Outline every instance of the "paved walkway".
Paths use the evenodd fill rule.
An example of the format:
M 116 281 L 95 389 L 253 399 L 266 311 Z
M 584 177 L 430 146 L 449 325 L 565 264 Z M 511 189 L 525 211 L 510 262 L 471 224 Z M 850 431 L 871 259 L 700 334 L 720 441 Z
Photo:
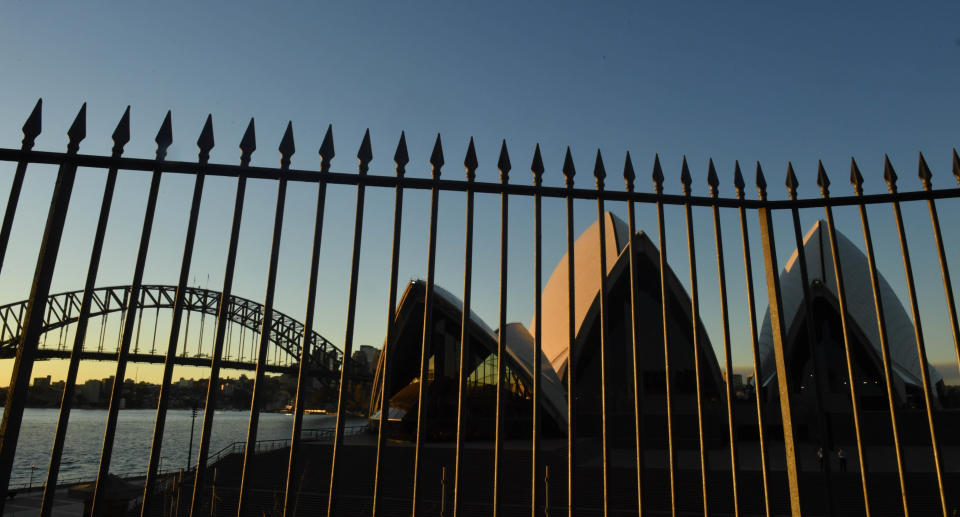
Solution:
M 29 492 L 20 491 L 14 498 L 7 501 L 3 513 L 3 517 L 28 517 L 39 516 L 43 491 L 39 490 L 33 490 Z M 67 488 L 57 489 L 52 515 L 54 517 L 80 516 L 83 512 L 83 501 L 69 497 Z

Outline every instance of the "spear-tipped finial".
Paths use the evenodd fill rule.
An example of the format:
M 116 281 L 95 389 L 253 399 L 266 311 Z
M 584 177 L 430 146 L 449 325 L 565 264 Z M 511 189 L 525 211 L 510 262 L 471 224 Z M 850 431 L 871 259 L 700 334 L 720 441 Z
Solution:
M 534 185 L 539 187 L 542 183 L 542 176 L 545 169 L 542 160 L 539 144 L 538 142 L 535 147 L 535 150 L 531 165 L 531 169 L 534 179 Z
M 241 157 L 241 161 L 244 165 L 249 164 L 252 153 L 256 150 L 255 131 L 255 126 L 254 119 L 252 116 L 238 147 L 242 150 Z
M 664 177 L 660 163 L 658 154 L 655 152 L 655 158 L 653 167 L 652 178 L 654 184 L 655 194 L 663 194 L 663 185 Z
M 758 194 L 760 199 L 765 201 L 767 198 L 767 183 L 760 164 L 758 160 L 756 163 L 756 177 L 755 182 L 758 189 Z
M 197 141 L 197 145 L 200 150 L 199 156 L 201 161 L 205 161 L 209 159 L 209 152 L 215 146 L 212 122 L 212 115 L 208 114 L 205 122 Z
M 429 161 L 432 168 L 432 175 L 433 179 L 439 179 L 441 173 L 441 169 L 444 164 L 444 159 L 440 134 L 438 133 L 432 153 Z
M 625 181 L 626 189 L 631 193 L 634 189 L 635 171 L 632 163 L 631 156 L 629 151 L 627 151 L 625 159 L 623 175 Z
M 112 135 L 112 139 L 114 143 L 113 152 L 117 155 L 121 154 L 125 146 L 129 141 L 130 137 L 130 106 L 128 105 L 125 110 Z
M 829 189 L 830 181 L 825 170 L 823 166 L 822 161 L 818 160 L 818 169 L 817 180 L 816 182 L 821 191 L 822 197 L 829 197 Z
M 953 149 L 952 172 L 960 186 L 960 157 L 955 149 Z
M 921 181 L 923 185 L 924 190 L 929 190 L 932 188 L 931 177 L 932 179 L 932 174 L 921 151 L 919 154 L 919 169 L 918 174 Z
M 888 157 L 885 153 L 884 160 L 884 180 L 887 182 L 889 191 L 892 193 L 896 193 L 897 189 L 896 182 L 898 177 Z
M 737 199 L 743 199 L 744 195 L 745 184 L 739 164 L 738 160 L 735 161 L 734 182 L 736 193 Z
M 295 154 L 295 145 L 292 125 L 292 121 L 288 121 L 288 124 L 285 130 L 277 150 L 281 153 L 281 161 L 285 166 L 289 165 L 292 155 Z
M 321 172 L 328 172 L 330 168 L 332 160 L 335 155 L 334 144 L 333 139 L 332 124 L 328 124 L 327 130 L 323 139 L 319 150 L 319 154 L 321 158 Z
M 79 148 L 80 142 L 85 138 L 86 132 L 86 102 L 84 102 L 67 133 L 69 140 L 67 148 L 69 152 L 76 153 Z
M 569 146 L 567 146 L 564 161 L 562 168 L 562 172 L 565 178 L 565 185 L 567 189 L 573 188 L 574 182 L 574 178 L 576 173 L 571 151 Z
M 851 157 L 850 178 L 850 182 L 853 186 L 856 195 L 860 196 L 863 192 L 862 186 L 863 182 L 863 177 L 853 157 Z
M 405 173 L 405 167 L 409 160 L 406 141 L 405 138 L 405 132 L 402 131 L 394 156 L 394 160 L 396 167 L 396 173 L 398 177 L 403 177 Z
M 172 143 L 172 130 L 171 113 L 169 109 L 155 138 L 157 146 L 156 156 L 158 160 L 164 159 L 167 153 L 168 148 Z
M 22 143 L 25 150 L 28 150 L 32 148 L 35 142 L 36 137 L 41 133 L 42 127 L 42 98 L 39 98 L 32 111 L 22 128 L 24 136 Z
M 357 158 L 359 162 L 358 171 L 360 175 L 366 174 L 373 157 L 369 129 L 366 129 L 362 142 L 357 154 Z
M 690 196 L 691 192 L 692 178 L 690 173 L 685 155 L 684 155 L 682 159 L 681 176 L 681 181 L 683 193 L 686 196 Z
M 511 164 L 505 140 L 503 138 L 497 165 L 498 169 L 500 172 L 500 179 L 501 183 L 506 184 L 509 179 L 509 172 L 511 169 Z
M 796 200 L 797 196 L 797 189 L 799 185 L 796 175 L 792 166 L 792 162 L 788 162 L 788 166 L 785 184 L 787 188 L 788 192 L 788 197 L 792 200 Z
M 710 193 L 711 197 L 717 197 L 718 193 L 719 184 L 719 180 L 711 157 L 708 163 L 708 171 L 707 182 L 710 189 Z
M 597 150 L 594 171 L 594 176 L 596 180 L 596 186 L 597 190 L 604 190 L 604 182 L 606 175 L 605 169 L 602 158 L 600 149 Z
M 466 172 L 466 177 L 467 181 L 474 181 L 476 174 L 476 170 L 478 166 L 478 161 L 475 149 L 474 138 L 471 135 L 469 142 L 467 152 L 464 161 L 464 165 Z

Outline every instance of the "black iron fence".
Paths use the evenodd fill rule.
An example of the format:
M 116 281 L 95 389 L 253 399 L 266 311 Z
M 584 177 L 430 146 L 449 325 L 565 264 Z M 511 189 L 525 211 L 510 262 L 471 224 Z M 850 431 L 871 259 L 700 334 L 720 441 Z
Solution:
M 256 145 L 253 119 L 242 138 L 239 166 L 208 163 L 214 139 L 209 117 L 197 142 L 200 152 L 196 163 L 165 160 L 172 138 L 169 112 L 156 137 L 156 159 L 122 157 L 129 135 L 129 108 L 114 131 L 111 156 L 80 154 L 85 132 L 85 105 L 69 130 L 66 153 L 32 150 L 41 127 L 39 102 L 23 128 L 21 149 L 0 148 L 0 160 L 17 163 L 0 235 L 0 268 L 5 254 L 24 179 L 31 163 L 59 166 L 29 300 L 3 307 L 2 347 L 16 357 L 1 427 L 0 486 L 9 484 L 34 362 L 45 357 L 70 358 L 46 485 L 56 487 L 80 360 L 89 319 L 115 311 L 123 314 L 118 346 L 108 353 L 116 365 L 93 505 L 94 514 L 103 513 L 126 367 L 139 359 L 139 322 L 145 308 L 172 308 L 170 340 L 160 351 L 164 366 L 152 446 L 143 491 L 141 516 L 159 513 L 158 465 L 174 365 L 185 364 L 178 342 L 182 313 L 190 309 L 217 315 L 212 354 L 194 359 L 210 368 L 197 466 L 182 505 L 192 513 L 213 512 L 207 481 L 210 438 L 221 368 L 237 366 L 223 355 L 229 322 L 260 328 L 249 364 L 256 369 L 248 432 L 236 488 L 222 488 L 231 501 L 216 500 L 216 513 L 261 514 L 267 506 L 284 515 L 296 513 L 300 496 L 313 501 L 311 513 L 427 514 L 619 514 L 648 512 L 722 514 L 840 514 L 838 487 L 855 492 L 854 508 L 868 515 L 922 513 L 931 509 L 946 517 L 957 505 L 957 476 L 944 468 L 943 437 L 954 447 L 955 428 L 937 424 L 944 415 L 928 360 L 901 203 L 918 201 L 928 205 L 955 347 L 960 342 L 955 303 L 935 200 L 960 196 L 960 189 L 934 189 L 926 162 L 920 157 L 921 191 L 898 192 L 896 173 L 888 160 L 883 175 L 890 193 L 864 196 L 860 170 L 851 162 L 852 195 L 832 197 L 826 171 L 818 169 L 819 198 L 797 198 L 798 179 L 791 166 L 787 173 L 788 200 L 768 200 L 765 176 L 758 163 L 754 176 L 759 199 L 746 199 L 747 184 L 738 164 L 734 172 L 735 197 L 720 197 L 718 175 L 710 162 L 707 197 L 694 196 L 686 160 L 681 167 L 682 195 L 666 194 L 660 160 L 653 161 L 653 193 L 635 191 L 635 171 L 628 152 L 622 174 L 627 190 L 605 190 L 606 167 L 598 151 L 593 172 L 594 188 L 574 187 L 575 167 L 568 149 L 562 169 L 564 187 L 544 186 L 540 147 L 533 152 L 533 184 L 510 183 L 511 162 L 505 141 L 498 157 L 499 183 L 476 181 L 478 158 L 471 139 L 464 161 L 466 180 L 441 178 L 445 160 L 439 135 L 430 158 L 431 178 L 406 177 L 407 147 L 402 133 L 394 155 L 395 176 L 367 174 L 373 154 L 368 131 L 357 154 L 358 173 L 331 172 L 334 144 L 330 128 L 320 146 L 321 170 L 296 170 L 289 165 L 295 150 L 291 125 L 281 139 L 279 168 L 250 166 Z M 393 344 L 399 337 L 397 287 L 404 190 L 430 191 L 430 218 L 421 328 L 434 328 L 438 205 L 441 192 L 466 193 L 465 255 L 455 405 L 453 445 L 431 443 L 426 434 L 433 331 L 420 333 L 414 428 L 410 443 L 387 442 Z M 534 210 L 534 309 L 533 356 L 529 373 L 530 441 L 518 450 L 505 436 L 507 389 L 496 389 L 493 445 L 488 454 L 466 444 L 466 423 L 472 416 L 464 403 L 473 333 L 470 321 L 475 193 L 479 193 L 500 196 L 499 320 L 496 333 L 496 386 L 503 386 L 506 374 L 508 205 L 511 197 L 532 198 Z M 563 377 L 567 413 L 544 451 L 544 393 L 541 204 L 545 197 L 566 202 L 568 344 L 583 342 L 576 322 L 574 200 L 594 200 L 600 228 L 595 352 L 599 362 L 600 407 L 580 408 L 573 352 Z M 370 480 L 366 496 L 344 488 L 341 471 L 354 467 L 344 459 L 345 405 L 350 369 L 340 365 L 353 354 L 365 192 L 368 187 L 395 190 L 387 324 L 372 412 L 382 416 L 369 445 Z M 825 415 L 826 374 L 799 388 L 788 341 L 807 339 L 814 372 L 827 372 L 826 359 L 814 341 L 818 331 L 817 282 L 812 282 L 798 210 L 823 207 L 827 244 L 820 260 L 832 260 L 834 294 L 831 299 L 842 330 L 838 343 L 856 447 L 850 454 L 855 473 L 831 473 L 828 460 L 818 472 L 805 472 L 799 458 L 801 445 L 829 436 L 827 417 L 811 423 L 797 421 L 798 392 L 811 388 L 817 415 Z M 356 206 L 345 336 L 339 351 L 313 330 L 327 185 L 355 186 Z M 915 409 L 903 403 L 884 314 L 883 282 L 878 273 L 866 206 L 891 205 L 906 281 L 919 381 L 910 387 Z M 302 325 L 274 310 L 274 295 L 286 190 L 289 182 L 319 186 L 305 315 Z M 613 448 L 612 425 L 623 427 L 625 420 L 609 418 L 608 354 L 611 349 L 608 322 L 618 310 L 609 275 L 605 202 L 626 203 L 628 210 L 628 286 L 625 349 L 633 364 L 624 385 L 631 408 L 626 423 L 631 439 Z M 121 171 L 148 171 L 152 173 L 132 282 L 120 289 L 95 286 L 117 176 Z M 83 291 L 51 295 L 50 286 L 78 167 L 106 169 L 107 178 Z M 278 187 L 266 292 L 262 305 L 231 295 L 247 179 L 271 179 Z M 187 287 L 204 181 L 210 175 L 238 179 L 222 290 L 208 292 Z M 171 172 L 195 177 L 179 280 L 175 287 L 143 285 L 143 276 L 162 176 Z M 756 394 L 748 406 L 736 401 L 731 350 L 724 252 L 720 210 L 734 210 L 739 214 Z M 896 478 L 870 471 L 867 459 L 873 429 L 864 429 L 854 325 L 850 320 L 850 303 L 873 305 L 876 315 L 878 383 L 885 391 L 879 408 L 891 439 L 884 447 L 894 455 Z M 716 265 L 722 325 L 722 385 L 715 397 L 704 384 L 708 362 L 703 353 L 692 207 L 712 210 Z M 272 474 L 252 471 L 265 372 L 282 366 L 297 373 L 293 429 L 284 459 Z M 638 361 L 649 341 L 641 340 L 640 282 L 635 204 L 655 207 L 657 215 L 658 329 L 663 362 L 661 375 L 647 379 Z M 304 486 L 303 418 L 307 385 L 323 369 L 339 377 L 336 426 L 323 477 L 329 484 Z M 859 209 L 871 299 L 848 299 L 832 209 L 841 205 Z M 664 205 L 683 208 L 690 273 L 689 292 L 678 320 L 669 282 Z M 759 222 L 774 371 L 763 371 L 749 240 L 751 218 Z M 783 291 L 772 216 L 776 212 L 789 214 L 802 293 Z M 737 407 L 754 415 L 759 467 L 747 474 L 740 463 L 744 432 L 735 414 Z M 440 492 L 425 477 L 425 465 L 441 446 L 453 448 L 452 469 L 444 471 Z M 650 440 L 645 392 L 664 400 L 662 447 Z M 678 332 L 689 336 L 693 374 L 681 378 L 669 361 L 678 356 Z M 412 455 L 408 498 L 397 496 L 395 454 Z M 477 464 L 485 461 L 489 500 L 466 500 L 466 483 L 477 483 Z M 66 325 L 77 325 L 74 342 L 41 347 L 43 334 Z M 284 488 L 264 507 L 258 476 L 280 477 Z M 709 407 L 720 407 L 726 433 L 710 433 L 705 425 Z M 922 436 L 904 440 L 904 413 L 924 420 Z M 692 390 L 696 408 L 693 420 L 674 413 L 675 405 Z M 293 360 L 278 364 L 267 356 L 270 345 L 286 347 Z M 597 435 L 580 432 L 580 413 L 597 416 Z M 786 296 L 799 296 L 801 319 L 784 312 Z M 526 488 L 516 486 L 516 464 L 530 470 Z M 727 450 L 723 468 L 710 465 L 711 451 Z M 50 515 L 55 490 L 47 488 L 41 514 Z M 917 474 L 906 465 L 929 460 L 930 468 Z M 589 493 L 593 472 L 599 476 L 600 494 Z M 581 434 L 599 447 L 583 454 Z M 952 174 L 960 181 L 960 163 L 954 150 Z M 923 492 L 934 500 L 919 501 L 910 494 Z M 677 427 L 681 419 L 697 431 Z M 680 332 L 677 320 L 693 326 Z M 692 451 L 694 462 L 680 457 Z

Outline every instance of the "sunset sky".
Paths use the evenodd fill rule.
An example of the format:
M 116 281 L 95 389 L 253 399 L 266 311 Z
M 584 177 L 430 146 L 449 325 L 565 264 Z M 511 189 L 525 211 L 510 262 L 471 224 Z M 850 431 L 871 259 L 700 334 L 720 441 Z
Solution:
M 492 2 L 410 2 L 220 3 L 208 2 L 116 3 L 54 2 L 41 9 L 31 2 L 6 2 L 0 22 L 0 147 L 19 148 L 21 126 L 38 98 L 44 98 L 43 130 L 36 149 L 64 151 L 68 126 L 84 101 L 89 122 L 81 153 L 109 154 L 111 134 L 125 107 L 131 105 L 132 137 L 126 156 L 153 157 L 153 139 L 167 110 L 172 110 L 174 141 L 168 159 L 196 160 L 196 139 L 208 112 L 213 116 L 216 142 L 211 162 L 238 163 L 238 142 L 251 116 L 256 119 L 257 145 L 253 165 L 279 166 L 277 147 L 288 120 L 293 122 L 297 147 L 294 168 L 319 170 L 317 151 L 328 124 L 333 125 L 337 153 L 332 169 L 354 173 L 356 152 L 367 127 L 373 142 L 372 174 L 393 174 L 392 156 L 401 130 L 407 132 L 410 177 L 429 176 L 428 158 L 438 131 L 442 135 L 446 160 L 443 177 L 463 178 L 462 160 L 470 136 L 475 138 L 479 160 L 478 181 L 497 181 L 496 161 L 501 139 L 507 140 L 513 164 L 511 183 L 531 184 L 529 165 L 535 144 L 542 146 L 547 185 L 561 185 L 563 152 L 570 145 L 577 167 L 577 185 L 593 187 L 592 168 L 597 148 L 604 152 L 610 189 L 622 189 L 621 169 L 626 151 L 633 156 L 639 190 L 651 192 L 650 169 L 657 152 L 664 167 L 667 193 L 680 193 L 680 162 L 686 155 L 697 195 L 707 195 L 707 162 L 712 156 L 721 178 L 721 195 L 731 196 L 734 159 L 752 181 L 755 161 L 764 166 L 772 199 L 786 198 L 783 179 L 789 160 L 800 178 L 800 196 L 817 196 L 816 164 L 821 159 L 833 181 L 833 195 L 852 195 L 848 182 L 850 156 L 857 158 L 869 193 L 885 192 L 881 168 L 887 152 L 901 177 L 901 190 L 918 190 L 917 153 L 922 150 L 933 171 L 935 187 L 954 186 L 949 154 L 960 142 L 960 5 L 956 2 L 806 2 L 792 6 L 695 1 L 670 3 Z M 344 338 L 355 194 L 352 188 L 329 187 L 315 329 L 339 347 Z M 383 344 L 393 205 L 392 190 L 368 190 L 355 344 Z M 956 358 L 925 204 L 904 207 L 930 358 L 948 380 L 957 378 Z M 30 166 L 0 282 L 0 305 L 27 299 L 56 168 Z M 291 183 L 283 229 L 276 309 L 303 319 L 317 185 Z M 130 284 L 150 174 L 121 173 L 97 285 Z M 248 185 L 234 293 L 263 301 L 277 183 L 253 179 Z M 102 170 L 80 170 L 53 284 L 54 292 L 82 289 L 105 176 Z M 192 177 L 165 174 L 144 282 L 175 284 L 181 261 Z M 209 178 L 205 189 L 191 278 L 198 285 L 220 290 L 236 180 Z M 494 328 L 497 320 L 499 198 L 480 195 L 477 200 L 473 310 Z M 533 313 L 532 200 L 511 199 L 509 320 L 529 323 Z M 456 295 L 463 291 L 464 194 L 441 194 L 436 282 Z M 723 216 L 735 364 L 750 364 L 750 342 L 737 214 L 728 210 Z M 722 346 L 712 220 L 709 209 L 695 209 L 697 264 L 703 317 L 715 348 Z M 405 197 L 400 283 L 425 276 L 429 199 L 419 190 Z M 880 269 L 904 301 L 906 285 L 889 206 L 870 208 Z M 544 282 L 566 249 L 562 202 L 544 201 Z M 690 288 L 682 208 L 668 207 L 668 258 L 678 277 Z M 939 204 L 953 272 L 960 271 L 958 203 Z M 767 309 L 756 217 L 751 217 L 759 313 Z M 860 248 L 864 243 L 855 209 L 837 209 L 838 227 Z M 790 257 L 788 214 L 777 215 L 780 266 Z M 0 207 L 5 206 L 15 164 L 0 162 Z M 577 234 L 597 217 L 594 203 L 577 202 Z M 84 365 L 80 379 L 112 376 L 114 362 Z M 33 375 L 63 376 L 65 362 L 38 362 Z M 129 366 L 129 377 L 155 381 L 160 366 Z M 640 206 L 638 227 L 656 233 L 655 209 Z M 820 208 L 801 211 L 804 231 L 824 214 Z M 203 369 L 178 368 L 175 376 L 202 377 Z M 12 360 L 0 361 L 0 378 L 9 378 Z M 626 220 L 626 205 L 612 203 L 610 209 Z M 116 340 L 117 316 L 108 325 L 108 340 Z

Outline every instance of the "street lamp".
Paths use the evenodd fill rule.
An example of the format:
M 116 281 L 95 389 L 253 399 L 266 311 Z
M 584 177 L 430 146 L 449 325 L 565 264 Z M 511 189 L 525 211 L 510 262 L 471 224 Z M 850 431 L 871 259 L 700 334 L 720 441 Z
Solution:
M 30 476 L 28 484 L 28 489 L 29 491 L 32 487 L 32 481 L 34 473 L 34 472 L 37 468 L 36 464 L 32 462 L 31 467 Z

